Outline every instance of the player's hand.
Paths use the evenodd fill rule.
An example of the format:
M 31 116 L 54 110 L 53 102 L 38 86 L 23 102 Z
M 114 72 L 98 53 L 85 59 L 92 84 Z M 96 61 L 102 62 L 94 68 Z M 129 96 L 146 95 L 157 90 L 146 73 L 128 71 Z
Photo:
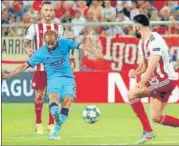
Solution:
M 3 78 L 1 79 L 6 79 L 10 78 L 10 73 L 2 73 L 1 77 Z
M 33 49 L 29 48 L 25 48 L 26 53 L 28 57 L 32 57 L 33 53 Z
M 102 52 L 98 50 L 94 50 L 94 54 L 99 58 L 103 58 L 103 56 Z
M 136 73 L 134 69 L 131 69 L 128 74 L 129 77 L 131 78 L 135 78 L 136 77 Z
M 136 86 L 139 90 L 143 90 L 142 89 L 144 85 L 139 82 L 139 83 L 136 84 Z

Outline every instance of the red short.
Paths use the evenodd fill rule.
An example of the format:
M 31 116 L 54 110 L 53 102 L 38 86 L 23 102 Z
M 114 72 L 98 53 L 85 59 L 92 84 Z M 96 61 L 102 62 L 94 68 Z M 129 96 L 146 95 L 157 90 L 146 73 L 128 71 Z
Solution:
M 47 76 L 46 71 L 35 71 L 32 79 L 32 88 L 35 89 L 44 89 L 46 87 L 47 83 Z
M 169 77 L 165 77 L 161 78 L 160 76 L 154 76 L 147 84 L 148 89 L 149 89 L 154 97 L 158 98 L 163 102 L 167 102 L 172 91 L 176 86 L 177 84 L 177 80 L 171 80 L 167 78 Z

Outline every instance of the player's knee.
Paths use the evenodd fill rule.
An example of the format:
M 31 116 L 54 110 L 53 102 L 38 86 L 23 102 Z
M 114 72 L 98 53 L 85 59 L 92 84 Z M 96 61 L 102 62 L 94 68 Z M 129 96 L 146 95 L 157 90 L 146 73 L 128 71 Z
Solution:
M 73 99 L 72 98 L 68 96 L 69 97 L 65 97 L 63 101 L 63 105 L 66 107 L 69 107 L 73 101 Z
M 44 101 L 43 97 L 42 99 L 36 98 L 34 98 L 34 99 L 34 103 L 43 103 Z
M 160 114 L 153 114 L 151 117 L 152 121 L 156 123 L 160 123 L 161 121 L 161 119 L 162 115 Z
M 45 92 L 39 91 L 37 91 L 35 95 L 36 100 L 43 100 L 45 96 Z
M 129 90 L 127 97 L 128 97 L 129 101 L 135 99 L 136 98 L 136 94 L 135 96 L 134 92 Z
M 50 94 L 49 97 L 49 103 L 57 103 L 58 105 L 59 99 L 59 98 L 57 94 Z

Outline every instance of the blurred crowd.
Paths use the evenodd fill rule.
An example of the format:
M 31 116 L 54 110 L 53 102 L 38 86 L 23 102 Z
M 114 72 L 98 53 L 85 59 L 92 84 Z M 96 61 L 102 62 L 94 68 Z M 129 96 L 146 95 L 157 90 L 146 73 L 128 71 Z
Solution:
M 163 6 L 161 8 L 157 8 L 155 4 L 154 5 L 154 0 L 139 0 L 141 1 L 133 0 L 120 1 L 114 0 L 109 1 L 99 0 L 86 0 L 80 1 L 74 0 L 72 1 L 52 1 L 54 5 L 55 11 L 55 21 L 65 23 L 79 23 L 83 24 L 89 22 L 127 22 L 133 19 L 135 15 L 140 13 L 144 13 L 148 15 L 151 21 L 179 21 L 179 2 L 170 0 L 164 2 Z M 1 24 L 10 24 L 10 27 L 2 27 L 2 36 L 23 36 L 25 31 L 30 24 L 35 22 L 41 19 L 40 12 L 40 8 L 42 1 L 18 1 L 16 0 L 12 1 L 8 1 L 2 0 L 2 13 Z M 133 35 L 131 26 L 125 25 L 108 26 L 92 27 L 85 27 L 81 25 L 75 25 L 70 27 L 66 28 L 69 33 L 71 31 L 73 36 L 76 36 L 90 32 L 94 34 L 114 35 L 118 34 L 123 35 Z M 167 33 L 175 34 L 179 34 L 179 25 L 172 25 L 169 30 L 169 25 L 157 25 L 152 27 L 153 31 L 157 31 L 161 34 L 169 34 Z M 23 28 L 23 24 L 25 24 Z

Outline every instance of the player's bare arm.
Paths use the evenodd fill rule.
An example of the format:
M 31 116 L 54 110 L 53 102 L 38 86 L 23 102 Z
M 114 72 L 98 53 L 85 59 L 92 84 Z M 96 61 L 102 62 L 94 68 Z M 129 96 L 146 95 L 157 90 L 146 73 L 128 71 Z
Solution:
M 148 65 L 148 66 L 146 70 L 143 75 L 142 79 L 139 83 L 139 85 L 144 86 L 145 86 L 149 79 L 151 79 L 152 75 L 156 69 L 160 60 L 161 57 L 159 56 L 152 56 L 149 58 Z
M 29 67 L 31 66 L 26 62 L 25 63 L 21 65 L 16 68 L 10 73 L 2 73 L 2 78 L 5 79 L 11 78 L 11 77 L 16 75 L 24 71 Z
M 85 51 L 95 54 L 97 57 L 102 58 L 103 56 L 102 52 L 98 50 L 94 49 L 88 45 L 84 44 L 80 44 L 78 48 Z
M 138 75 L 139 75 L 145 72 L 147 68 L 147 62 L 145 58 L 143 57 L 145 56 L 141 56 L 141 61 L 139 65 L 135 70 L 133 69 L 132 68 L 129 72 L 129 77 L 133 78 L 137 76 Z
M 28 39 L 24 40 L 24 49 L 28 57 L 31 57 L 33 53 L 33 49 L 30 47 L 31 41 L 32 40 L 26 40 Z

